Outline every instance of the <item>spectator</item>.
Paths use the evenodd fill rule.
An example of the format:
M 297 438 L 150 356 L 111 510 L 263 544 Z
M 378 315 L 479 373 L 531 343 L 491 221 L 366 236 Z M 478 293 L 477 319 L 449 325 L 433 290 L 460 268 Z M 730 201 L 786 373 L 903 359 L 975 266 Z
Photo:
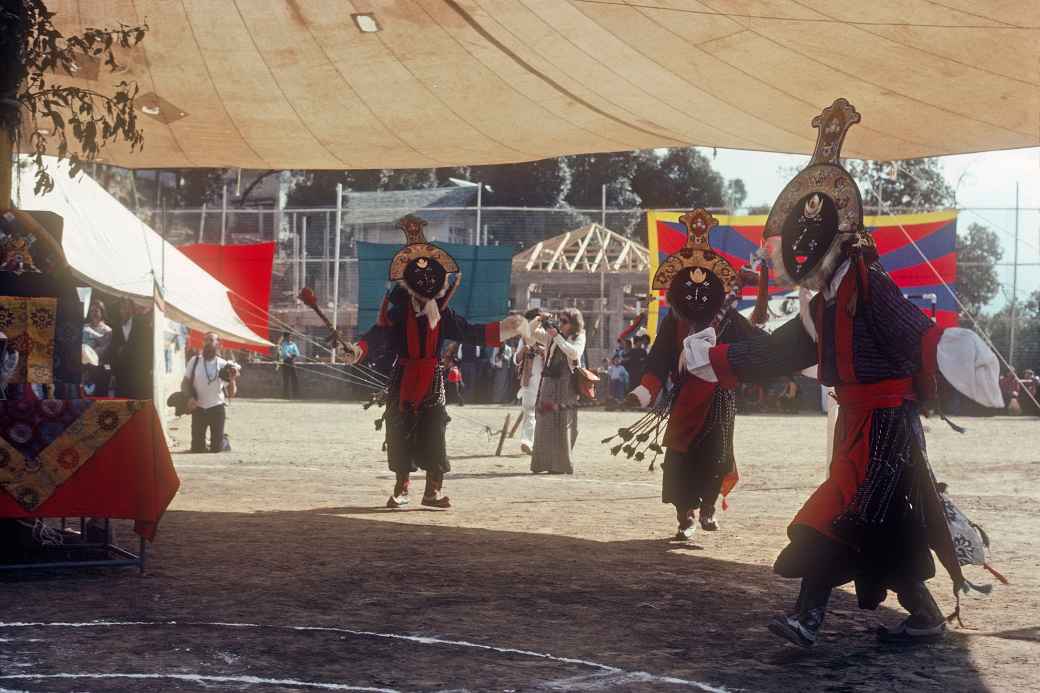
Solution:
M 84 384 L 86 393 L 90 396 L 101 397 L 107 397 L 109 393 L 111 377 L 107 366 L 107 355 L 112 339 L 112 329 L 105 321 L 105 308 L 100 302 L 94 302 L 89 309 L 87 321 L 83 328 L 82 338 L 83 344 L 93 349 L 98 358 L 98 365 L 88 365 L 84 367 Z
M 778 398 L 777 402 L 779 411 L 788 414 L 797 413 L 799 406 L 799 389 L 797 384 L 792 377 L 788 377 L 783 389 Z
M 609 385 L 609 393 L 610 399 L 620 402 L 624 400 L 628 392 L 630 383 L 628 370 L 622 365 L 622 358 L 615 356 L 612 364 L 609 368 L 607 373 Z
M 457 366 L 460 368 L 462 388 L 467 390 L 465 394 L 472 404 L 477 401 L 476 389 L 477 377 L 479 372 L 481 347 L 475 345 L 460 344 L 458 348 Z
M 538 329 L 535 336 L 545 347 L 546 355 L 537 401 L 538 414 L 536 424 L 531 469 L 535 473 L 546 471 L 552 474 L 573 474 L 571 452 L 578 434 L 576 409 L 569 407 L 579 399 L 573 375 L 581 362 L 586 340 L 583 316 L 577 308 L 562 309 L 555 325 L 551 321 Z
M 225 438 L 226 408 L 228 400 L 237 393 L 238 370 L 236 366 L 219 355 L 220 339 L 214 332 L 205 334 L 202 354 L 194 356 L 186 367 L 186 374 L 182 384 L 182 391 L 187 391 L 191 397 L 188 407 L 192 417 L 192 432 L 191 453 L 207 452 L 206 438 L 207 428 L 210 434 L 208 452 L 219 453 L 225 449 Z
M 509 401 L 510 393 L 511 368 L 513 353 L 513 349 L 509 342 L 505 342 L 501 346 L 490 349 L 490 361 L 492 388 L 491 403 L 505 403 Z
M 153 362 L 154 358 L 153 331 L 150 307 L 146 306 L 138 308 L 128 298 L 119 303 L 119 318 L 115 327 L 112 331 L 112 338 L 106 356 L 112 375 L 115 379 L 115 396 L 122 398 L 141 400 L 151 399 L 153 395 Z
M 649 337 L 639 336 L 633 340 L 633 346 L 625 353 L 622 363 L 629 375 L 630 383 L 637 385 L 639 384 L 646 367 L 648 356 Z
M 1006 408 L 1012 413 L 1018 413 L 1019 404 L 1018 400 L 1020 384 L 1016 371 L 1012 368 L 1000 379 L 999 383 Z
M 295 369 L 295 362 L 300 356 L 300 350 L 289 333 L 284 332 L 278 346 L 283 389 L 283 395 L 285 399 L 294 399 L 299 397 L 299 389 L 297 373 Z
M 446 396 L 446 400 L 448 404 L 457 404 L 459 407 L 464 405 L 462 393 L 464 385 L 462 373 L 458 365 L 450 352 L 443 357 L 443 366 L 447 373 Z
M 1026 369 L 1021 379 L 1019 403 L 1024 414 L 1034 416 L 1040 414 L 1036 402 L 1040 388 L 1040 381 L 1032 369 Z

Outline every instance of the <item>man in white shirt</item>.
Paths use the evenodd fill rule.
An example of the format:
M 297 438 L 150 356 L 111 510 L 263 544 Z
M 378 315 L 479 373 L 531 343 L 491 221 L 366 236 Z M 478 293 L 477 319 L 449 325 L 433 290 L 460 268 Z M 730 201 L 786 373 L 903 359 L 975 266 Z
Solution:
M 206 452 L 206 430 L 210 431 L 209 452 L 216 453 L 223 451 L 227 401 L 237 393 L 238 369 L 233 367 L 224 372 L 228 380 L 223 379 L 221 373 L 230 362 L 219 356 L 220 339 L 212 332 L 205 335 L 202 355 L 194 356 L 187 364 L 183 388 L 192 393 L 188 407 L 192 417 L 192 435 L 191 452 L 197 453 Z

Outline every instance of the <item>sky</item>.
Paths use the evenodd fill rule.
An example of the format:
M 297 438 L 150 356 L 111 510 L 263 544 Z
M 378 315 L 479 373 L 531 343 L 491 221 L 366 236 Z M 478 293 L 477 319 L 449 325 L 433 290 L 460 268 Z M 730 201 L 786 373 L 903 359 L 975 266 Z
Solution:
M 1009 300 L 1013 276 L 1012 260 L 1014 242 L 1016 182 L 1019 188 L 1019 264 L 1017 294 L 1021 300 L 1040 287 L 1040 147 L 940 157 L 946 179 L 956 191 L 958 206 L 962 211 L 958 222 L 961 229 L 974 222 L 987 226 L 1000 236 L 1005 252 L 999 271 L 1006 293 L 998 297 L 990 307 L 997 308 Z M 791 177 L 791 171 L 803 168 L 810 157 L 736 150 L 718 149 L 712 164 L 726 178 L 742 178 L 748 191 L 746 206 L 771 204 Z M 713 155 L 713 149 L 701 149 L 710 159 Z M 1032 266 L 1022 266 L 1026 263 L 1036 263 Z

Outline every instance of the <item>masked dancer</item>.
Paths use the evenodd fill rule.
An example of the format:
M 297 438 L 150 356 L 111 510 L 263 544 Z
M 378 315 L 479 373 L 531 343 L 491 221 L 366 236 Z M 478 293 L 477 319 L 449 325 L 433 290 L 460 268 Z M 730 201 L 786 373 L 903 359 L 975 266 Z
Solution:
M 442 493 L 444 474 L 450 470 L 445 441 L 446 427 L 449 420 L 445 407 L 444 369 L 439 357 L 445 340 L 484 346 L 499 346 L 503 340 L 526 332 L 526 322 L 520 314 L 490 324 L 470 324 L 447 306 L 462 277 L 455 259 L 443 249 L 426 241 L 423 232 L 425 220 L 409 215 L 399 222 L 408 242 L 392 259 L 389 270 L 390 288 L 383 300 L 376 324 L 355 344 L 347 344 L 347 364 L 361 362 L 368 354 L 391 350 L 398 355 L 391 375 L 386 406 L 386 445 L 389 467 L 396 475 L 396 482 L 386 507 L 397 508 L 407 504 L 410 474 L 419 469 L 426 471 L 426 483 L 421 505 L 437 508 L 451 508 L 450 499 Z
M 733 451 L 733 428 L 735 412 L 735 397 L 733 389 L 685 372 L 680 361 L 684 340 L 688 335 L 711 328 L 718 333 L 718 341 L 724 343 L 740 341 L 760 332 L 735 310 L 742 281 L 738 272 L 709 245 L 709 232 L 718 222 L 709 212 L 699 208 L 679 218 L 688 230 L 685 246 L 661 263 L 652 281 L 652 291 L 664 291 L 669 309 L 661 322 L 640 383 L 629 395 L 629 403 L 646 407 L 654 403 L 670 379 L 674 387 L 662 444 L 667 448 L 663 465 L 662 502 L 674 505 L 678 524 L 675 540 L 684 541 L 693 536 L 697 510 L 701 527 L 708 532 L 719 529 L 714 507 L 720 494 L 727 494 L 736 483 L 737 475 Z
M 839 99 L 812 122 L 819 132 L 811 163 L 783 189 L 767 220 L 764 235 L 778 281 L 801 288 L 800 315 L 769 335 L 733 344 L 714 344 L 703 335 L 688 336 L 683 347 L 687 366 L 696 375 L 731 387 L 739 381 L 765 380 L 818 364 L 819 382 L 835 388 L 839 411 L 828 477 L 809 498 L 788 527 L 789 543 L 775 562 L 774 571 L 786 578 L 801 578 L 801 590 L 793 611 L 770 622 L 770 631 L 805 648 L 816 642 L 832 588 L 854 580 L 860 608 L 875 609 L 892 589 L 909 616 L 895 628 L 880 628 L 878 637 L 887 641 L 932 641 L 944 635 L 946 620 L 925 584 L 936 572 L 930 548 L 934 550 L 953 580 L 955 594 L 966 587 L 927 456 L 917 403 L 934 396 L 937 369 L 953 383 L 976 365 L 949 358 L 953 346 L 979 340 L 970 330 L 939 328 L 903 294 L 881 266 L 873 239 L 864 227 L 861 195 L 855 182 L 839 162 L 840 150 L 847 131 L 861 117 L 847 101 Z M 978 358 L 993 357 L 983 345 Z

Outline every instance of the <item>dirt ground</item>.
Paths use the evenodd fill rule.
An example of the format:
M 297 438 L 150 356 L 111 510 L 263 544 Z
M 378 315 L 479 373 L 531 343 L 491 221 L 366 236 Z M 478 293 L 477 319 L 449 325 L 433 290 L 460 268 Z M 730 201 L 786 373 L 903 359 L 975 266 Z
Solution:
M 742 476 L 717 534 L 698 534 L 691 546 L 673 545 L 674 513 L 659 501 L 660 477 L 641 463 L 610 457 L 600 440 L 634 415 L 582 410 L 574 476 L 533 476 L 514 439 L 497 459 L 485 428 L 500 428 L 508 408 L 470 406 L 453 410 L 448 443 L 454 467 L 446 488 L 456 507 L 449 511 L 383 509 L 392 484 L 370 412 L 355 404 L 264 401 L 235 401 L 228 426 L 234 451 L 219 455 L 186 455 L 188 420 L 177 425 L 175 461 L 183 486 L 163 522 L 144 577 L 131 570 L 32 575 L 0 580 L 0 691 L 388 690 L 399 691 L 669 690 L 832 691 L 1040 691 L 1040 421 L 1022 418 L 962 419 L 969 432 L 960 436 L 936 419 L 928 423 L 931 462 L 963 510 L 986 528 L 993 541 L 993 562 L 1013 583 L 963 600 L 966 629 L 955 629 L 943 644 L 909 650 L 878 645 L 872 634 L 878 622 L 895 623 L 901 616 L 893 597 L 877 612 L 859 611 L 850 593 L 836 594 L 820 644 L 809 652 L 783 644 L 765 630 L 767 618 L 792 604 L 798 584 L 774 577 L 770 564 L 784 543 L 785 525 L 825 472 L 825 417 L 738 416 L 735 451 Z M 954 606 L 949 580 L 942 574 L 930 583 L 944 610 Z M 981 569 L 969 568 L 969 580 L 991 582 Z

